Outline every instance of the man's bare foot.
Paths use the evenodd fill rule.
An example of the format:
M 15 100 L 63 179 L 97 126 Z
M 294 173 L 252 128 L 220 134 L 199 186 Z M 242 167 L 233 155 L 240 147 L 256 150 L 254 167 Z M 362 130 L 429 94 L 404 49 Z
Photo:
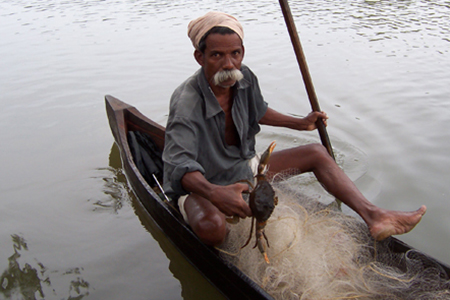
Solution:
M 379 216 L 372 226 L 369 227 L 371 235 L 378 241 L 380 241 L 392 235 L 398 235 L 406 233 L 412 230 L 420 221 L 422 217 L 426 211 L 426 206 L 422 205 L 417 211 L 409 212 L 393 211 L 385 210 L 379 213 L 382 216 Z

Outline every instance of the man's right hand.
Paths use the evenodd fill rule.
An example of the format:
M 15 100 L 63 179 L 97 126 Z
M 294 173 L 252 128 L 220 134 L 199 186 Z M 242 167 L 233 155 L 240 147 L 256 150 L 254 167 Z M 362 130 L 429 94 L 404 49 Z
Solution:
M 211 183 L 198 171 L 187 173 L 183 176 L 182 181 L 183 188 L 187 191 L 197 194 L 211 202 L 215 206 L 226 216 L 238 216 L 242 218 L 253 216 L 249 205 L 243 200 L 242 193 L 249 190 L 249 185 L 242 183 L 236 183 L 225 186 L 216 185 Z
M 219 210 L 227 216 L 239 216 L 240 218 L 244 218 L 252 216 L 251 210 L 248 204 L 244 200 L 241 193 L 248 191 L 249 187 L 247 184 L 239 183 L 229 185 L 225 186 L 216 186 L 212 189 L 210 194 L 208 198 Z

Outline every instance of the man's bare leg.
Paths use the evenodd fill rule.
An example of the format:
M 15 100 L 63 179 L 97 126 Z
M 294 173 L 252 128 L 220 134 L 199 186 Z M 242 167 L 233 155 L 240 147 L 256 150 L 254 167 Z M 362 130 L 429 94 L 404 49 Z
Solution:
M 367 200 L 343 171 L 339 167 L 334 161 L 323 146 L 319 144 L 313 144 L 279 151 L 272 153 L 269 171 L 272 174 L 281 172 L 287 170 L 294 170 L 298 174 L 306 172 L 313 172 L 319 181 L 329 193 L 333 195 L 347 205 L 361 216 L 368 226 L 371 234 L 376 240 L 381 240 L 393 235 L 403 234 L 408 232 L 414 228 L 419 222 L 426 211 L 425 205 L 416 211 L 412 212 L 393 211 L 379 208 Z
M 188 219 L 188 223 L 199 238 L 206 244 L 212 246 L 220 246 L 224 241 L 227 234 L 227 228 L 225 216 L 219 209 L 206 199 L 196 194 L 192 194 L 185 200 L 184 206 Z

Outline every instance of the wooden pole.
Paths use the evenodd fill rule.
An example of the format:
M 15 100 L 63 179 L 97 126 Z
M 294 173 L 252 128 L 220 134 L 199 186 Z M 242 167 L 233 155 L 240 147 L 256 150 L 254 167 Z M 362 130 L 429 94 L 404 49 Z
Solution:
M 306 61 L 305 57 L 295 25 L 289 5 L 287 0 L 279 0 L 280 5 L 282 10 L 291 40 L 295 53 L 298 62 L 309 99 L 311 106 L 313 111 L 321 111 L 312 81 Z M 326 130 L 326 127 L 320 118 L 316 123 L 322 143 L 326 148 L 329 154 L 335 159 L 331 144 Z

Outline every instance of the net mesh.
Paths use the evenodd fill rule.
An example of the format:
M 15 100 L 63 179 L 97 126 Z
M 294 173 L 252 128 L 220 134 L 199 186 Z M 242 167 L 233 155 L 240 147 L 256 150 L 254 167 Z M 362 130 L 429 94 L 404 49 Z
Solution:
M 447 275 L 440 265 L 432 262 L 419 252 L 412 250 L 402 254 L 390 252 L 386 242 L 375 242 L 369 234 L 367 227 L 360 218 L 343 213 L 318 201 L 316 196 L 306 196 L 293 187 L 299 185 L 291 179 L 273 182 L 279 201 L 265 228 L 270 247 L 265 248 L 271 263 L 267 265 L 261 253 L 255 247 L 255 236 L 248 246 L 241 249 L 250 234 L 251 219 L 241 220 L 238 224 L 232 225 L 228 238 L 220 250 L 223 259 L 239 268 L 276 299 L 450 299 L 450 282 Z M 311 180 L 307 176 L 300 180 Z

